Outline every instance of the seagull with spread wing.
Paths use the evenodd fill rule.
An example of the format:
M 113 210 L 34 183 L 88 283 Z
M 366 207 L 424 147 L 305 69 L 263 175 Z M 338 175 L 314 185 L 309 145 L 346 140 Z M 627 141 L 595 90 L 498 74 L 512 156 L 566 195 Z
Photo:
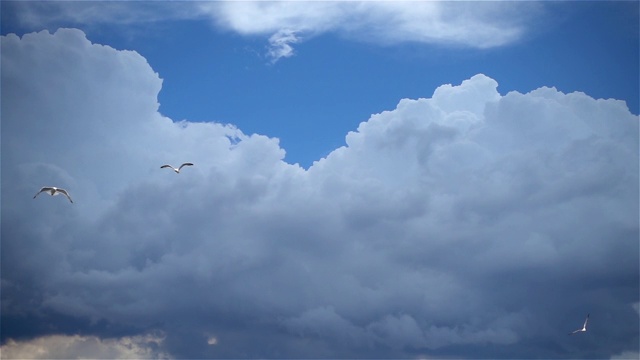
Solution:
M 187 162 L 188 163 L 183 163 L 179 168 L 175 168 L 170 165 L 167 164 L 160 167 L 161 168 L 170 168 L 176 172 L 176 173 L 180 173 L 180 170 L 185 166 L 192 166 L 195 164 L 191 163 Z
M 581 332 L 586 332 L 587 330 L 587 325 L 589 318 L 589 314 L 588 314 L 586 319 L 584 323 L 582 328 L 580 329 L 578 329 L 568 334 L 571 335 Z
M 61 194 L 62 194 L 67 197 L 70 202 L 73 203 L 73 201 L 66 190 L 61 188 L 53 187 L 42 187 L 40 191 L 33 197 L 35 199 L 40 193 L 45 192 L 49 193 L 51 196 L 55 196 Z

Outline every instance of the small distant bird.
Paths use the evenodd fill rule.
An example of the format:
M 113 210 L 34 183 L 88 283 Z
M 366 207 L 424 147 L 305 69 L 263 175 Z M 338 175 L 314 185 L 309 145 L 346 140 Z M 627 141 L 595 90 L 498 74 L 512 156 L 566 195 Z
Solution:
M 188 163 L 183 163 L 179 168 L 175 168 L 170 165 L 164 165 L 159 168 L 170 168 L 176 172 L 176 173 L 180 173 L 180 170 L 185 166 L 192 166 L 195 164 L 191 163 L 187 162 Z
M 587 330 L 587 325 L 589 318 L 589 314 L 588 314 L 586 319 L 584 323 L 582 328 L 574 331 L 568 334 L 571 335 L 581 332 L 586 332 Z
M 35 199 L 39 194 L 43 192 L 47 192 L 52 196 L 59 195 L 57 194 L 62 194 L 67 197 L 70 202 L 73 203 L 73 202 L 67 191 L 65 189 L 54 187 L 42 187 L 40 191 L 33 197 Z

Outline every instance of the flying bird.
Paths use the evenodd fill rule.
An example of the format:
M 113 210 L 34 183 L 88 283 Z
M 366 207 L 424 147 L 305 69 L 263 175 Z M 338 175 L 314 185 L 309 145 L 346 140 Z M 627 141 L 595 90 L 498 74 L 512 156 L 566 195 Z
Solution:
M 185 166 L 192 166 L 195 164 L 191 163 L 187 162 L 188 163 L 183 163 L 179 168 L 175 168 L 170 165 L 164 165 L 159 168 L 170 168 L 176 172 L 176 173 L 180 173 L 180 170 Z
M 587 330 L 587 325 L 589 318 L 589 313 L 586 318 L 582 328 L 580 329 L 578 329 L 568 334 L 571 335 L 581 332 L 586 332 Z
M 54 187 L 42 187 L 40 191 L 33 197 L 35 199 L 39 194 L 43 192 L 47 192 L 52 196 L 62 194 L 67 197 L 70 202 L 73 203 L 73 202 L 67 191 L 65 189 Z

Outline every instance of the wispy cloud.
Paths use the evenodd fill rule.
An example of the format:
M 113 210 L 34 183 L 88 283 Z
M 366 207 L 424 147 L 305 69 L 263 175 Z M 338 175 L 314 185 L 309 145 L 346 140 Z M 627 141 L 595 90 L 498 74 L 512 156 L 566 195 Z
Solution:
M 246 34 L 278 34 L 283 31 L 300 34 L 310 37 L 327 32 L 335 33 L 343 37 L 385 45 L 409 42 L 462 46 L 477 48 L 487 48 L 505 45 L 518 40 L 526 30 L 528 20 L 541 8 L 534 4 L 520 4 L 488 2 L 405 2 L 383 1 L 359 2 L 294 2 L 236 2 L 200 3 L 200 11 L 211 18 L 217 26 Z
M 86 25 L 106 23 L 126 24 L 145 23 L 179 19 L 197 19 L 198 13 L 194 7 L 187 2 L 151 1 L 83 1 L 74 2 L 60 1 L 29 1 L 27 2 L 9 2 L 2 5 L 10 7 L 11 12 L 15 15 L 17 21 L 24 27 L 40 30 L 44 27 L 52 27 L 78 25 Z
M 291 44 L 296 44 L 299 40 L 294 31 L 286 30 L 280 30 L 269 38 L 269 45 L 268 56 L 271 60 L 272 63 L 274 63 L 280 59 L 283 58 L 289 57 L 294 55 L 294 50 Z
M 482 49 L 506 45 L 517 41 L 526 31 L 530 21 L 543 6 L 536 3 L 509 2 L 401 1 L 329 1 L 325 2 L 291 1 L 277 2 L 253 1 L 177 2 L 109 2 L 28 2 L 13 4 L 16 15 L 24 26 L 67 26 L 78 24 L 109 23 L 144 23 L 175 19 L 209 19 L 217 28 L 245 35 L 262 36 L 268 38 L 269 46 L 266 56 L 273 61 L 294 55 L 292 44 L 325 33 L 333 33 L 348 39 L 383 45 L 389 45 L 409 42 L 469 47 Z

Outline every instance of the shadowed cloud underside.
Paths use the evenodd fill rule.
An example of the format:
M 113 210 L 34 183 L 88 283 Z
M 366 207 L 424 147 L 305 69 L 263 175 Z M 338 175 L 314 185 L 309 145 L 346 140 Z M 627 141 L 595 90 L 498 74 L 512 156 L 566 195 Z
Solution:
M 2 38 L 2 352 L 24 344 L 35 349 L 57 341 L 69 355 L 88 356 L 78 344 L 89 343 L 96 354 L 141 357 L 404 357 L 425 356 L 484 357 L 601 358 L 638 350 L 638 117 L 630 113 L 624 102 L 544 87 L 524 93 L 499 94 L 497 81 L 479 73 L 459 84 L 438 86 L 431 97 L 400 100 L 396 108 L 376 114 L 346 135 L 346 144 L 306 169 L 283 162 L 285 151 L 275 139 L 214 122 L 174 121 L 157 112 L 161 78 L 138 53 L 90 43 L 81 30 L 63 29 Z M 33 191 L 45 183 L 58 184 L 73 193 L 75 204 L 51 201 L 32 202 Z M 194 162 L 188 176 L 164 176 L 157 164 L 179 164 L 184 158 Z M 54 323 L 39 326 L 48 312 L 84 320 L 70 329 Z M 565 336 L 588 311 L 594 320 L 582 339 Z M 20 333 L 6 323 L 25 319 Z

